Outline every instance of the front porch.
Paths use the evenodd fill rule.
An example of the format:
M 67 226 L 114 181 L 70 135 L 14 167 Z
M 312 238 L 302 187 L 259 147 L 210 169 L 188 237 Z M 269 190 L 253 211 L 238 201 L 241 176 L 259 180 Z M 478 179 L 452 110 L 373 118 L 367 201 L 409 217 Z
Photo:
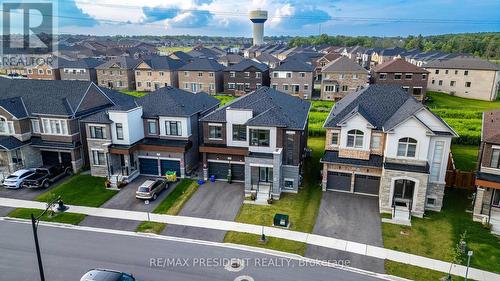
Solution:
M 477 190 L 474 199 L 473 220 L 481 223 L 484 225 L 489 225 L 492 233 L 500 235 L 500 176 L 498 175 L 487 174 L 479 172 L 477 175 L 476 180 Z
M 278 149 L 272 153 L 259 153 L 251 152 L 245 159 L 245 195 L 246 197 L 254 195 L 256 203 L 261 204 L 267 204 L 267 199 L 279 199 L 281 194 L 282 176 L 282 153 L 281 155 L 282 149 Z

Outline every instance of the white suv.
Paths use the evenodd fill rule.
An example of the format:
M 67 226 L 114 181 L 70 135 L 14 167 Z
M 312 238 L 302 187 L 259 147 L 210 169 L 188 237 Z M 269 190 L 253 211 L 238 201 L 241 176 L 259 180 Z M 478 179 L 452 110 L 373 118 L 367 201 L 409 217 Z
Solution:
M 5 187 L 6 188 L 17 189 L 21 187 L 21 184 L 25 178 L 33 174 L 34 174 L 35 170 L 33 169 L 21 169 L 6 177 L 2 182 Z

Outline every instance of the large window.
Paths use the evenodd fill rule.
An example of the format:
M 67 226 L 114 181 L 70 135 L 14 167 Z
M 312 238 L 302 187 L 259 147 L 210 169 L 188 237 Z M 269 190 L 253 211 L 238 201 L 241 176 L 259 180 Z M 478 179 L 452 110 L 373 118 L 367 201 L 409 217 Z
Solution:
M 121 123 L 116 123 L 116 137 L 118 140 L 122 140 L 124 139 L 123 130 L 123 124 Z
M 255 129 L 251 129 L 250 132 L 250 145 L 253 146 L 258 146 L 269 147 L 270 143 L 270 131 L 268 130 Z
M 493 149 L 492 152 L 491 167 L 494 168 L 500 169 L 500 149 Z
M 14 132 L 13 122 L 9 121 L 2 117 L 0 117 L 0 134 L 13 134 Z
M 222 125 L 209 125 L 209 138 L 212 139 L 222 139 Z
M 45 134 L 60 135 L 68 135 L 68 131 L 67 124 L 66 120 L 54 119 L 42 119 L 43 126 L 44 132 Z
M 350 130 L 347 135 L 347 147 L 360 148 L 364 147 L 363 146 L 363 142 L 364 134 L 362 131 L 358 130 Z
M 32 125 L 32 129 L 33 133 L 41 133 L 39 120 L 31 120 Z
M 286 151 L 285 158 L 286 162 L 285 164 L 293 165 L 295 141 L 294 143 L 294 134 L 287 134 L 286 137 Z
M 166 131 L 166 135 L 176 136 L 180 136 L 182 135 L 181 122 L 179 121 L 166 121 L 165 124 Z
M 246 126 L 244 125 L 239 125 L 233 124 L 232 128 L 233 130 L 233 141 L 246 141 L 247 138 L 246 133 Z
M 158 134 L 157 129 L 157 124 L 155 120 L 149 120 L 147 121 L 148 127 L 148 134 L 151 135 L 156 135 Z
M 433 181 L 437 181 L 439 180 L 441 164 L 443 156 L 444 150 L 444 141 L 436 141 L 434 151 L 434 153 L 430 169 L 430 180 Z
M 101 126 L 91 126 L 89 127 L 91 138 L 94 139 L 104 139 L 105 137 L 104 132 L 104 128 Z
M 415 157 L 416 153 L 417 142 L 415 139 L 411 138 L 401 138 L 398 143 L 398 147 L 397 156 L 404 157 Z
M 378 149 L 380 148 L 381 140 L 381 136 L 379 135 L 372 135 L 371 139 L 370 148 L 373 149 Z
M 93 165 L 105 165 L 105 155 L 103 151 L 97 150 L 92 150 L 92 157 Z

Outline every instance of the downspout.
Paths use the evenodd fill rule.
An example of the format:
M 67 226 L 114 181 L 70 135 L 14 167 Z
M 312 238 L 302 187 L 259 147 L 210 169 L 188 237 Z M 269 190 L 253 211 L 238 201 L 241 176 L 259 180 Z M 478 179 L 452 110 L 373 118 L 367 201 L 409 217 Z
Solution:
M 489 205 L 488 220 L 488 225 L 490 224 L 491 216 L 492 204 L 495 191 L 496 190 L 492 188 L 492 191 Z

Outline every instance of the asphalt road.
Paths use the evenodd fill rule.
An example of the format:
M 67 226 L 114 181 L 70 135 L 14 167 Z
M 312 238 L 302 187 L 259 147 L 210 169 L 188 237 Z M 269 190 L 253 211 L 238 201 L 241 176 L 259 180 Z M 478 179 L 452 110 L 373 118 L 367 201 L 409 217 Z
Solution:
M 330 267 L 301 265 L 298 261 L 274 256 L 223 247 L 163 240 L 151 238 L 95 232 L 91 231 L 39 225 L 39 233 L 43 262 L 47 280 L 58 281 L 78 280 L 89 269 L 97 267 L 125 271 L 134 274 L 139 280 L 148 281 L 159 280 L 157 281 L 173 280 L 177 281 L 216 280 L 330 280 L 355 281 L 381 280 L 374 277 Z M 28 281 L 39 280 L 34 246 L 30 224 L 16 222 L 0 221 L 0 280 Z M 231 258 L 241 258 L 244 262 L 244 267 L 235 272 L 218 265 L 225 262 Z M 250 276 L 251 278 L 239 278 L 242 276 Z

